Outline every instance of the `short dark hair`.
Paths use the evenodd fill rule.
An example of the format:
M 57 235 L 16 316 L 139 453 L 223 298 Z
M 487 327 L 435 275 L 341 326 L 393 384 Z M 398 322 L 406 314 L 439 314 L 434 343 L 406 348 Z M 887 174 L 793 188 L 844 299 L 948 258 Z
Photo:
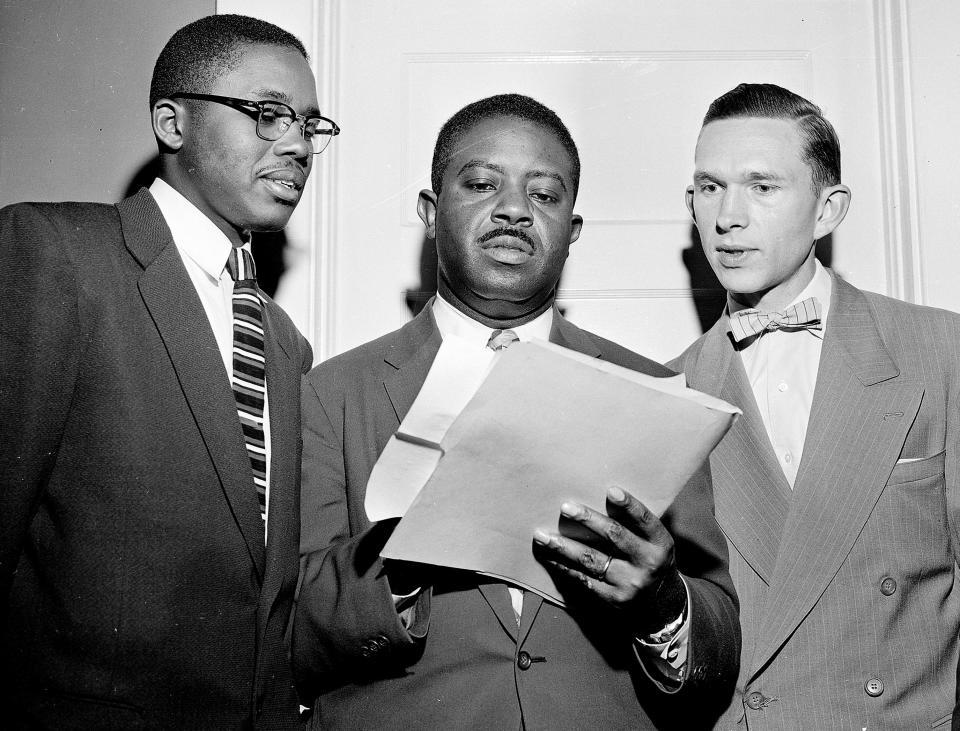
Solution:
M 742 83 L 712 102 L 703 120 L 703 126 L 714 121 L 732 118 L 755 117 L 794 120 L 804 141 L 803 160 L 811 167 L 814 189 L 817 194 L 826 186 L 839 185 L 841 178 L 841 157 L 839 139 L 832 125 L 824 116 L 820 108 L 808 100 L 782 87 L 772 84 Z
M 160 53 L 154 68 L 149 99 L 151 108 L 158 99 L 169 97 L 178 92 L 209 93 L 218 77 L 238 65 L 245 47 L 252 45 L 270 45 L 294 49 L 308 60 L 308 55 L 301 41 L 288 32 L 266 21 L 240 15 L 223 14 L 203 17 L 183 27 L 172 36 Z
M 449 160 L 457 154 L 460 138 L 482 120 L 500 117 L 512 117 L 539 125 L 553 133 L 571 157 L 573 196 L 575 200 L 578 191 L 580 171 L 580 161 L 577 148 L 568 129 L 554 111 L 530 97 L 518 94 L 502 94 L 485 98 L 463 107 L 444 123 L 438 135 L 432 161 L 431 185 L 435 193 L 441 193 L 442 179 Z

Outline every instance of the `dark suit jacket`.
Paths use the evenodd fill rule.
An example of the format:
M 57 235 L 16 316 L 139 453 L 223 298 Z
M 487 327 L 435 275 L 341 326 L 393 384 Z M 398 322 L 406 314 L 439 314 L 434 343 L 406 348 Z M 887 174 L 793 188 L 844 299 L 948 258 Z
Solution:
M 146 190 L 118 204 L 20 204 L 0 212 L 0 271 L 5 272 L 0 319 L 0 573 L 2 716 L 6 727 L 128 729 L 147 728 L 291 728 L 298 722 L 284 639 L 297 575 L 300 375 L 311 365 L 310 347 L 275 303 L 266 302 L 266 356 L 272 440 L 269 546 L 264 547 L 264 531 L 231 388 L 210 325 L 158 208 Z
M 728 539 L 732 574 L 740 598 L 743 644 L 738 692 L 720 727 L 741 730 L 744 714 L 749 729 L 926 729 L 948 724 L 954 703 L 960 624 L 960 591 L 957 562 L 960 483 L 957 448 L 960 435 L 960 316 L 858 290 L 836 277 L 804 449 L 794 489 L 790 488 L 776 460 L 742 365 L 727 337 L 725 317 L 688 349 L 678 362 L 692 386 L 742 407 L 744 414 L 711 456 L 718 520 Z
M 400 623 L 378 553 L 389 530 L 369 524 L 363 505 L 366 481 L 377 458 L 419 392 L 441 340 L 429 308 L 400 330 L 317 366 L 306 378 L 304 388 L 304 462 L 302 544 L 302 579 L 294 630 L 294 666 L 303 699 L 315 706 L 313 725 L 324 729 L 439 728 L 520 729 L 521 715 L 526 728 L 652 728 L 650 716 L 706 709 L 729 696 L 739 642 L 736 605 L 727 570 L 723 539 L 714 520 L 709 475 L 703 470 L 683 491 L 666 520 L 677 542 L 678 563 L 688 578 L 692 597 L 692 637 L 689 679 L 680 694 L 669 696 L 656 689 L 639 667 L 622 621 L 595 603 L 569 613 L 527 592 L 518 629 L 506 587 L 468 572 L 435 569 L 432 587 L 420 594 L 419 619 L 410 636 Z M 670 374 L 664 367 L 571 325 L 556 314 L 551 341 L 657 376 Z

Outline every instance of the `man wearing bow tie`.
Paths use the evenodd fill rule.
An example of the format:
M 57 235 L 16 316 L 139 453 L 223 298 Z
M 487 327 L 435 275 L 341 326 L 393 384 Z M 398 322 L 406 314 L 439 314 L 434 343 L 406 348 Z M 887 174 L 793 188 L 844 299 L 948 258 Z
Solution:
M 738 405 L 745 412 L 711 456 L 718 520 L 728 539 L 732 574 L 740 600 L 743 643 L 737 693 L 718 727 L 725 729 L 920 729 L 949 723 L 955 699 L 960 603 L 957 562 L 960 491 L 957 456 L 960 385 L 960 316 L 858 290 L 822 266 L 815 258 L 815 242 L 838 227 L 849 206 L 850 190 L 840 182 L 840 150 L 835 132 L 818 107 L 783 88 L 768 84 L 743 84 L 712 102 L 696 146 L 694 178 L 685 195 L 707 258 L 728 293 L 727 307 L 718 322 L 673 364 L 686 373 L 690 385 Z
M 555 113 L 530 98 L 512 94 L 486 98 L 459 110 L 441 129 L 434 155 L 432 187 L 420 193 L 418 210 L 439 255 L 438 294 L 415 319 L 397 331 L 319 365 L 305 379 L 303 405 L 302 568 L 293 639 L 295 672 L 304 701 L 314 707 L 311 729 L 414 729 L 699 728 L 727 702 L 735 672 L 739 633 L 722 535 L 713 517 L 708 474 L 703 470 L 689 482 L 661 522 L 627 493 L 633 485 L 609 486 L 606 506 L 555 506 L 599 535 L 599 550 L 549 532 L 531 535 L 530 550 L 575 581 L 564 583 L 565 609 L 537 595 L 472 572 L 383 562 L 378 556 L 393 526 L 370 523 L 363 507 L 370 469 L 418 395 L 443 339 L 453 335 L 472 343 L 477 353 L 536 337 L 658 377 L 671 371 L 566 321 L 553 304 L 568 248 L 578 237 L 583 220 L 573 212 L 579 180 L 579 158 L 571 135 Z

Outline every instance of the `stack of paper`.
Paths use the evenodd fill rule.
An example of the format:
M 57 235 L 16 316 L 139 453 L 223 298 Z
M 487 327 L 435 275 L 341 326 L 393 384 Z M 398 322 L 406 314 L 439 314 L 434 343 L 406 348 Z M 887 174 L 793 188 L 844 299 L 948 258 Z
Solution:
M 382 553 L 383 557 L 470 570 L 498 577 L 563 603 L 549 572 L 532 555 L 532 535 L 535 528 L 557 531 L 562 501 L 576 501 L 604 512 L 606 488 L 619 485 L 660 516 L 726 432 L 739 411 L 727 403 L 684 387 L 682 377 L 658 379 L 545 342 L 517 343 L 494 358 L 492 366 L 457 340 L 449 339 L 444 342 L 418 398 L 377 463 L 367 487 L 366 508 L 371 521 L 403 516 Z

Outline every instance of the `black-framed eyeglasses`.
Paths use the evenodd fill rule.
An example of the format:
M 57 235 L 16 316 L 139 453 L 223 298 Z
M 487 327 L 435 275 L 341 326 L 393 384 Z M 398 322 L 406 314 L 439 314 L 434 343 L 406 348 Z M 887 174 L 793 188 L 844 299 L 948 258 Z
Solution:
M 262 140 L 273 141 L 280 139 L 295 122 L 299 124 L 301 136 L 312 145 L 314 155 L 324 151 L 332 138 L 340 133 L 340 129 L 334 121 L 319 115 L 301 115 L 288 105 L 275 101 L 256 101 L 208 94 L 179 92 L 170 96 L 171 99 L 182 98 L 220 103 L 234 108 L 256 119 L 256 133 Z

